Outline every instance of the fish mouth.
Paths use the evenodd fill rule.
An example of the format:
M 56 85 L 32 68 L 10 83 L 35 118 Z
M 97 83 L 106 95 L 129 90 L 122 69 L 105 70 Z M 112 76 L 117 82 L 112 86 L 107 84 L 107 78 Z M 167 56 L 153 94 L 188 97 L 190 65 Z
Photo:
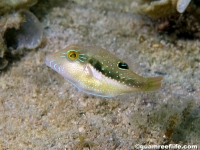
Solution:
M 48 67 L 52 68 L 51 65 L 52 67 L 52 62 L 50 61 L 55 61 L 52 56 L 53 55 L 48 55 L 47 57 L 46 55 L 44 62 Z M 50 64 L 50 62 L 51 62 L 51 63 Z
M 60 66 L 62 65 L 55 60 L 53 55 L 49 55 L 47 56 L 46 56 L 45 60 L 45 64 L 49 67 L 56 71 L 57 72 L 61 74 L 63 70 L 63 67 Z

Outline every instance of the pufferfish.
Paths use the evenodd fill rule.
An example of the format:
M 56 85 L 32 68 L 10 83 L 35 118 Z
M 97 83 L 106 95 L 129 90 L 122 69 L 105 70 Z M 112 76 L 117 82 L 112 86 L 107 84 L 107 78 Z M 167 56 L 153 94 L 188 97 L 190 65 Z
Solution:
M 145 91 L 156 90 L 161 87 L 162 76 L 147 78 L 138 75 L 129 69 L 128 65 L 122 60 L 115 56 L 115 55 L 104 49 L 96 46 L 86 46 L 75 44 L 73 44 L 68 46 L 64 49 L 56 53 L 47 55 L 45 62 L 47 66 L 48 66 L 57 72 L 61 75 L 76 87 L 80 90 L 88 94 L 91 94 L 96 96 L 107 97 L 113 97 L 117 95 L 139 91 Z

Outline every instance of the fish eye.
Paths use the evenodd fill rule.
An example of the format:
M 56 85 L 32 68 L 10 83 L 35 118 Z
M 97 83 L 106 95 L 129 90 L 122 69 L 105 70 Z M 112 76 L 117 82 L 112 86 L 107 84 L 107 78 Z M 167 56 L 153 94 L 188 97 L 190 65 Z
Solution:
M 77 51 L 73 50 L 69 50 L 67 54 L 67 57 L 71 60 L 75 60 L 79 58 L 79 53 Z
M 126 63 L 122 62 L 118 62 L 118 65 L 117 65 L 119 68 L 124 70 L 129 69 L 128 65 Z

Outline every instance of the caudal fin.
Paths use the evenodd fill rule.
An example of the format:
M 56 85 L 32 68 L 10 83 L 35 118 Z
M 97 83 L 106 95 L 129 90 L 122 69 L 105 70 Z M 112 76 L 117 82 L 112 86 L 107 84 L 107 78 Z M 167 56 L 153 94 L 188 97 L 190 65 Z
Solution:
M 161 83 L 163 78 L 162 76 L 160 76 L 156 77 L 146 78 L 146 85 L 143 89 L 143 91 L 151 91 L 159 89 L 161 87 Z

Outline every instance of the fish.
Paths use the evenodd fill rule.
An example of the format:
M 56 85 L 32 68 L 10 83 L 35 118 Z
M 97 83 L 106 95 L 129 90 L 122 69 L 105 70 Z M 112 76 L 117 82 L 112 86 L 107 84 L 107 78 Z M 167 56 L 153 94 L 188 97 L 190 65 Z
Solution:
M 146 91 L 158 90 L 161 86 L 161 82 L 163 78 L 162 76 L 146 78 L 138 75 L 129 69 L 129 65 L 107 50 L 103 48 L 96 46 L 88 46 L 77 44 L 72 44 L 61 50 L 52 54 L 47 55 L 45 59 L 45 64 L 54 70 L 75 86 L 77 88 L 81 91 L 95 96 L 108 97 L 113 97 L 115 96 L 133 92 Z

